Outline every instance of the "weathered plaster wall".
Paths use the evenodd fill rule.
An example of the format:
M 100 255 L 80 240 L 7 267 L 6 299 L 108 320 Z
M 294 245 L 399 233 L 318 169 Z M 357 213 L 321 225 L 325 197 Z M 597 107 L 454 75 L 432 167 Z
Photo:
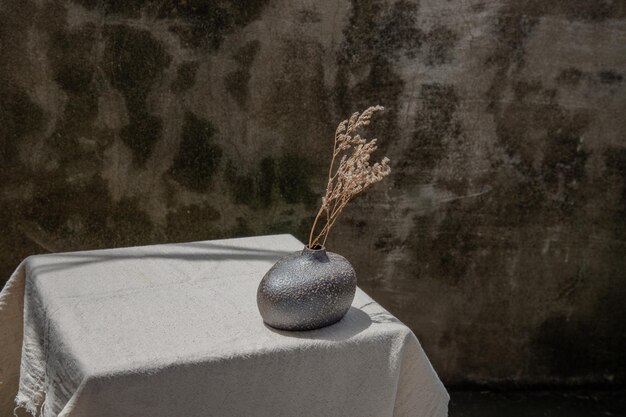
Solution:
M 442 377 L 448 382 L 570 383 L 626 381 L 626 2 L 622 0 L 515 0 L 323 1 L 303 0 L 207 1 L 23 0 L 0 2 L 0 271 L 5 278 L 23 257 L 33 253 L 284 232 L 304 238 L 320 193 L 335 124 L 353 111 L 378 103 L 388 107 L 373 129 L 393 163 L 392 178 L 367 192 L 347 212 L 328 246 L 354 260 L 361 286 L 415 330 Z

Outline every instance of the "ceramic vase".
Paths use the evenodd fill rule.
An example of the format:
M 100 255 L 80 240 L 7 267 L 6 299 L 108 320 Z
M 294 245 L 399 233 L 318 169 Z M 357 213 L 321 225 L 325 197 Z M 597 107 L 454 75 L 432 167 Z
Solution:
M 263 277 L 257 291 L 257 305 L 264 322 L 273 328 L 293 331 L 312 330 L 331 325 L 340 320 L 349 310 L 355 294 L 357 281 L 355 272 L 351 264 L 342 256 L 332 252 L 327 252 L 322 246 L 311 248 L 306 247 L 300 252 L 296 252 L 279 260 Z

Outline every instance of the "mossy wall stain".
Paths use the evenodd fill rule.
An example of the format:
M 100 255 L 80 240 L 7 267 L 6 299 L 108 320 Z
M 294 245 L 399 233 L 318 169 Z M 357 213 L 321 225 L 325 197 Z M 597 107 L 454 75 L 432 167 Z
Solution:
M 288 39 L 283 41 L 280 47 L 283 61 L 275 77 L 272 77 L 272 87 L 263 104 L 263 117 L 268 125 L 280 133 L 280 138 L 288 147 L 306 149 L 316 163 L 322 164 L 332 146 L 331 139 L 324 141 L 321 132 L 334 130 L 330 121 L 330 95 L 324 79 L 324 68 L 322 62 L 322 47 L 320 43 L 306 39 Z
M 584 73 L 580 70 L 576 68 L 572 67 L 568 67 L 560 71 L 560 72 L 556 78 L 556 80 L 559 84 L 573 87 L 578 86 L 580 82 L 584 79 L 588 77 L 588 74 Z
M 0 151 L 0 161 L 4 165 L 13 163 L 18 157 L 17 152 L 17 146 L 19 142 L 25 135 L 34 133 L 43 127 L 45 120 L 45 115 L 43 111 L 22 88 L 7 80 L 0 81 L 0 94 L 2 98 L 0 101 L 0 114 L 2 114 L 2 123 L 0 126 L 0 141 L 1 146 Z
M 264 157 L 250 173 L 241 173 L 234 161 L 229 161 L 226 168 L 225 173 L 230 192 L 235 203 L 245 205 L 253 211 L 254 217 L 262 219 L 257 221 L 260 225 L 257 233 L 266 234 L 285 232 L 291 233 L 303 240 L 307 237 L 317 199 L 316 195 L 312 190 L 311 172 L 314 172 L 314 163 L 298 155 L 287 154 L 276 159 L 272 157 Z M 309 215 L 299 217 L 293 208 L 282 209 L 279 217 L 275 214 L 279 207 L 293 207 L 295 206 L 305 207 Z
M 249 98 L 249 89 L 248 85 L 250 77 L 250 68 L 260 48 L 260 43 L 258 40 L 254 40 L 247 43 L 236 52 L 233 56 L 234 61 L 238 63 L 238 68 L 234 71 L 229 73 L 225 78 L 226 89 L 240 106 L 245 106 Z
M 297 12 L 297 18 L 299 23 L 305 24 L 318 23 L 322 21 L 322 19 L 319 12 L 315 10 L 315 8 L 310 9 L 306 8 Z
M 282 198 L 288 203 L 292 204 L 299 203 L 303 203 L 310 207 L 316 202 L 317 197 L 312 191 L 309 184 L 311 173 L 315 172 L 314 167 L 306 158 L 298 155 L 287 154 L 278 159 L 276 166 L 277 172 L 273 177 L 277 178 L 278 182 L 278 189 Z
M 559 84 L 571 87 L 578 87 L 581 82 L 597 83 L 608 86 L 619 84 L 623 81 L 623 75 L 620 73 L 610 69 L 598 71 L 599 72 L 584 72 L 576 68 L 570 67 L 562 70 L 555 79 Z
M 91 141 L 95 143 L 106 141 L 106 137 L 94 128 L 94 122 L 98 113 L 98 100 L 103 87 L 103 80 L 96 75 L 95 51 L 96 47 L 97 29 L 91 25 L 87 25 L 75 31 L 57 31 L 52 34 L 48 53 L 48 57 L 53 73 L 54 80 L 66 95 L 66 100 L 62 115 L 48 142 L 57 154 L 62 162 L 61 170 L 67 172 L 73 167 L 79 170 L 84 170 L 78 166 L 85 157 L 84 152 L 80 144 L 83 140 Z M 79 50 L 75 45 L 82 45 Z
M 426 44 L 426 49 L 425 62 L 428 64 L 433 66 L 448 63 L 453 59 L 453 49 L 458 40 L 458 34 L 451 29 L 443 26 L 436 26 L 424 35 L 424 41 Z
M 285 177 L 280 178 L 283 172 L 279 172 L 279 166 L 285 165 L 282 161 L 278 163 L 273 157 L 265 157 L 260 162 L 258 166 L 254 168 L 250 174 L 243 174 L 238 171 L 234 161 L 229 161 L 225 172 L 233 197 L 237 203 L 246 205 L 256 210 L 269 208 L 272 203 L 279 195 L 279 188 L 285 188 L 285 183 L 289 182 L 289 174 L 294 174 L 289 172 L 284 173 Z M 310 195 L 312 193 L 307 184 L 302 183 L 303 192 Z
M 418 56 L 424 41 L 424 31 L 418 26 L 418 16 L 419 6 L 416 2 L 400 1 L 394 3 L 378 1 L 359 2 L 353 1 L 348 25 L 344 31 L 344 40 L 337 54 L 337 74 L 335 79 L 334 94 L 337 111 L 346 115 L 357 109 L 365 108 L 375 103 L 386 107 L 386 111 L 378 116 L 375 128 L 370 131 L 371 137 L 399 137 L 398 123 L 399 98 L 406 86 L 404 81 L 396 69 L 399 60 Z M 385 152 L 389 141 L 380 141 L 381 153 Z
M 406 149 L 407 158 L 402 161 L 402 169 L 403 175 L 395 177 L 397 183 L 402 184 L 403 181 L 411 181 L 418 177 L 422 181 L 428 182 L 432 180 L 432 171 L 447 153 L 449 142 L 461 135 L 461 125 L 455 114 L 459 105 L 459 98 L 455 91 L 453 86 L 435 83 L 431 84 L 423 84 L 420 88 L 420 98 L 421 108 L 417 111 L 414 130 L 410 144 Z
M 189 61 L 181 64 L 177 69 L 177 75 L 171 86 L 171 87 L 174 92 L 179 93 L 186 91 L 192 88 L 194 84 L 197 71 L 199 67 L 199 62 Z
M 0 268 L 6 277 L 22 258 L 33 253 L 286 232 L 305 240 L 323 187 L 335 124 L 353 112 L 378 103 L 387 108 L 364 133 L 380 139 L 380 153 L 392 158 L 392 176 L 357 199 L 337 225 L 327 245 L 350 258 L 357 269 L 360 285 L 415 331 L 440 375 L 449 383 L 563 384 L 624 382 L 622 309 L 626 226 L 626 159 L 623 143 L 626 69 L 614 39 L 626 16 L 623 2 L 581 0 L 569 1 L 424 2 L 403 0 L 301 3 L 241 2 L 75 0 L 42 4 L 26 1 L 0 8 L 0 226 Z M 541 50 L 557 42 L 549 57 Z
M 195 191 L 206 191 L 210 186 L 212 177 L 218 170 L 222 155 L 222 151 L 215 141 L 215 137 L 218 133 L 215 127 L 208 121 L 201 119 L 192 113 L 188 111 L 185 115 L 181 141 L 179 148 L 170 171 L 171 176 L 183 186 Z
M 136 18 L 140 17 L 141 11 L 144 6 L 152 4 L 153 2 L 149 0 L 75 0 L 75 2 L 90 10 L 106 15 L 122 16 L 125 17 Z
M 585 204 L 585 194 L 580 185 L 585 179 L 585 166 L 589 153 L 581 146 L 583 135 L 590 121 L 589 115 L 582 112 L 568 111 L 560 107 L 552 97 L 554 92 L 538 86 L 535 90 L 524 85 L 518 87 L 524 92 L 523 96 L 519 93 L 515 101 L 505 108 L 497 118 L 497 128 L 498 136 L 506 152 L 516 161 L 513 165 L 522 176 L 520 182 L 533 185 L 527 192 L 522 192 L 512 206 L 505 209 L 509 212 L 509 219 L 517 221 L 528 220 L 537 215 L 536 210 L 554 222 L 562 221 L 574 212 L 576 205 Z M 538 98 L 543 102 L 537 105 Z
M 622 74 L 619 73 L 612 70 L 603 70 L 598 73 L 598 76 L 601 83 L 606 84 L 618 84 L 622 82 L 624 78 Z
M 106 183 L 98 175 L 79 183 L 68 182 L 60 172 L 53 172 L 45 176 L 40 175 L 34 178 L 34 196 L 23 209 L 21 221 L 22 232 L 46 250 L 59 250 L 59 248 L 75 248 L 75 250 L 99 247 L 105 242 L 112 246 L 125 246 L 149 243 L 156 238 L 156 231 L 150 219 L 140 208 L 136 199 L 128 198 L 115 202 L 110 199 Z
M 175 23 L 170 26 L 170 30 L 179 36 L 184 46 L 203 49 L 209 51 L 218 49 L 227 34 L 233 32 L 235 28 L 245 25 L 258 18 L 269 1 L 267 0 L 209 2 L 194 0 L 184 2 L 173 0 L 160 3 L 158 18 L 165 19 L 180 19 L 180 23 Z
M 530 15 L 539 16 L 548 16 L 552 15 L 561 16 L 571 20 L 587 22 L 600 22 L 610 18 L 619 19 L 626 17 L 626 8 L 622 2 L 618 2 L 603 0 L 599 1 L 587 0 L 582 0 L 549 2 L 545 2 L 538 0 L 523 2 L 525 3 L 511 2 L 522 11 Z
M 380 58 L 388 60 L 404 55 L 411 57 L 417 54 L 422 44 L 424 35 L 417 22 L 419 8 L 417 3 L 407 1 L 387 2 L 375 0 L 363 2 L 354 1 L 349 19 L 349 24 L 344 32 L 345 39 L 339 54 L 340 62 L 356 70 L 361 66 Z
M 104 70 L 112 86 L 120 91 L 124 96 L 129 117 L 129 124 L 121 130 L 120 135 L 125 144 L 132 150 L 134 159 L 139 164 L 144 164 L 150 156 L 156 142 L 160 138 L 163 122 L 148 110 L 146 100 L 151 88 L 166 67 L 170 64 L 171 58 L 164 48 L 148 31 L 140 30 L 124 26 L 107 26 L 105 30 L 107 40 L 103 58 L 104 64 Z

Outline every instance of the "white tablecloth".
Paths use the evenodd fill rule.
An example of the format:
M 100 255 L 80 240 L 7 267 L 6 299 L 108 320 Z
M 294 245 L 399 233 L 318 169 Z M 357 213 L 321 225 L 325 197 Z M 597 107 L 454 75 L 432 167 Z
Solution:
M 273 236 L 32 256 L 24 261 L 0 295 L 0 333 L 3 337 L 0 376 L 3 401 L 14 393 L 15 365 L 8 362 L 21 349 L 14 347 L 19 341 L 21 299 L 23 295 L 23 334 L 18 403 L 35 414 L 43 402 L 42 416 L 89 417 L 300 416 L 323 417 L 446 416 L 449 397 L 413 333 L 359 289 L 351 309 L 344 319 L 331 327 L 309 332 L 280 332 L 263 325 L 256 306 L 256 289 L 261 278 L 277 259 L 289 252 L 301 250 L 304 245 L 290 235 Z

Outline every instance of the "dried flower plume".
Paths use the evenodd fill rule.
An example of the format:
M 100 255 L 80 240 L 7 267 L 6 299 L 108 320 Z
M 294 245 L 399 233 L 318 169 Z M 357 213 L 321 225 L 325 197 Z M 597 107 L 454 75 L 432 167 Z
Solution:
M 312 247 L 320 244 L 324 246 L 329 233 L 341 212 L 349 202 L 359 193 L 371 185 L 380 181 L 390 173 L 389 160 L 386 156 L 379 162 L 370 165 L 369 161 L 372 153 L 377 149 L 376 143 L 377 139 L 368 140 L 360 136 L 356 131 L 360 128 L 370 124 L 370 120 L 374 112 L 384 110 L 383 106 L 372 106 L 361 113 L 356 112 L 347 120 L 342 121 L 336 129 L 333 153 L 329 170 L 326 193 L 322 198 L 322 203 L 313 223 L 309 238 L 308 246 Z M 323 217 L 325 224 L 318 232 L 318 224 Z M 335 164 L 338 158 L 340 163 Z

